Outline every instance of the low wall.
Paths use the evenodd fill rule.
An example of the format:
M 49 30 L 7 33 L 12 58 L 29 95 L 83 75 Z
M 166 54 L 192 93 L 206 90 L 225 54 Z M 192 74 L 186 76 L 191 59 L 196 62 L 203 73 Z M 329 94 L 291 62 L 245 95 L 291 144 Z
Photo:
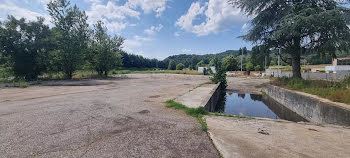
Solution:
M 265 93 L 275 100 L 291 110 L 295 112 L 309 121 L 315 123 L 322 124 L 326 123 L 327 124 L 333 124 L 346 126 L 350 126 L 350 109 L 345 108 L 347 105 L 340 103 L 336 103 L 311 95 L 300 92 L 297 92 L 271 85 L 265 85 L 263 89 Z
M 211 97 L 208 100 L 204 107 L 204 108 L 210 112 L 212 112 L 216 111 L 217 105 L 220 101 L 220 100 L 224 99 L 221 97 L 225 97 L 221 94 L 225 93 L 224 89 L 221 87 L 223 87 L 222 83 L 218 84 L 217 84 L 216 88 L 212 91 L 210 93 Z
M 343 80 L 345 77 L 350 76 L 350 72 L 343 71 L 345 72 L 329 73 L 320 73 L 306 72 L 302 72 L 301 74 L 303 79 L 316 80 L 321 80 L 336 81 Z M 278 74 L 278 71 L 266 71 L 266 76 L 279 77 L 292 77 L 293 75 L 293 73 L 291 72 L 279 72 Z

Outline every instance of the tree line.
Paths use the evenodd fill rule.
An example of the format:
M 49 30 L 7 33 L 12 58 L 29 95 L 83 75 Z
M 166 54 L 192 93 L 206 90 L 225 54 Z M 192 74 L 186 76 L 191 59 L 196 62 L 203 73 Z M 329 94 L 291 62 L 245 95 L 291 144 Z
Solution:
M 349 27 L 350 21 L 350 9 L 346 7 L 349 3 L 349 0 L 340 1 L 336 0 L 297 0 L 283 1 L 261 0 L 229 0 L 230 3 L 236 7 L 240 8 L 246 14 L 253 17 L 250 23 L 250 29 L 246 35 L 241 36 L 244 40 L 263 45 L 268 48 L 276 50 L 282 50 L 280 55 L 284 61 L 292 65 L 293 77 L 301 78 L 301 61 L 302 53 L 315 52 L 322 54 L 328 53 L 331 57 L 336 57 L 336 51 L 343 51 L 348 52 L 350 44 L 350 31 Z
M 121 49 L 125 39 L 116 35 L 110 36 L 107 29 L 102 21 L 98 21 L 91 29 L 87 22 L 88 18 L 85 12 L 81 10 L 75 5 L 71 5 L 69 1 L 65 0 L 52 0 L 47 4 L 47 8 L 52 20 L 53 28 L 44 23 L 45 19 L 39 16 L 36 21 L 28 21 L 23 18 L 18 19 L 13 16 L 9 15 L 7 20 L 0 23 L 0 66 L 10 68 L 16 78 L 21 78 L 27 80 L 35 80 L 42 74 L 46 72 L 54 73 L 55 72 L 63 72 L 68 79 L 71 79 L 73 75 L 77 70 L 88 69 L 92 69 L 102 76 L 106 76 L 110 70 L 123 66 L 127 68 L 156 68 L 154 67 L 167 68 L 167 63 L 153 59 L 149 59 L 138 55 L 128 54 Z

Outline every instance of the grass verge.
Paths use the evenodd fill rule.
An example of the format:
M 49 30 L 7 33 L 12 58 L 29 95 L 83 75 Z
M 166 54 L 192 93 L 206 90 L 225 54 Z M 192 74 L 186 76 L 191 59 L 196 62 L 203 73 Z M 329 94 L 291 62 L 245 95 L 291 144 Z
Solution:
M 272 81 L 271 84 L 281 87 L 293 90 L 301 91 L 307 93 L 319 96 L 320 97 L 328 99 L 332 101 L 350 104 L 350 77 L 348 77 L 343 80 L 339 82 L 328 81 L 318 80 L 308 80 L 293 78 L 288 78 L 282 77 L 284 78 L 277 78 Z
M 204 115 L 208 115 L 210 113 L 203 108 L 204 107 L 196 108 L 190 108 L 182 104 L 178 103 L 173 100 L 168 100 L 166 103 L 166 107 L 185 111 L 185 113 L 193 117 L 197 118 L 197 121 L 201 124 L 201 128 L 203 131 L 207 131 L 207 124 L 204 118 L 203 117 Z

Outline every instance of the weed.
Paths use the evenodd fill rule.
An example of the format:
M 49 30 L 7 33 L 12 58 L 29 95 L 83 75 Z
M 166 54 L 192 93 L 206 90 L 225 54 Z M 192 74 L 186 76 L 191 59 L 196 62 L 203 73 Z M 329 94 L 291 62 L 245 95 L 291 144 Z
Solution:
M 225 114 L 221 113 L 210 113 L 210 115 L 216 116 L 231 117 L 238 118 L 253 119 L 253 117 L 244 116 L 238 115 Z
M 196 108 L 190 108 L 182 104 L 178 103 L 173 100 L 168 100 L 166 103 L 166 107 L 171 108 L 173 108 L 179 110 L 184 110 L 186 114 L 187 114 L 198 119 L 196 120 L 201 124 L 201 128 L 203 131 L 207 131 L 207 124 L 204 118 L 203 117 L 204 115 L 208 115 L 210 113 L 203 108 L 204 107 Z
M 19 87 L 22 88 L 26 88 L 30 85 L 28 83 L 24 81 L 20 81 L 19 83 Z
M 271 83 L 274 85 L 282 87 L 289 89 L 296 90 L 315 95 L 337 102 L 345 103 L 350 104 L 350 77 L 348 77 L 343 80 L 339 82 L 332 81 L 314 80 L 307 80 L 294 78 L 290 78 L 282 77 L 283 78 L 278 78 L 274 79 Z

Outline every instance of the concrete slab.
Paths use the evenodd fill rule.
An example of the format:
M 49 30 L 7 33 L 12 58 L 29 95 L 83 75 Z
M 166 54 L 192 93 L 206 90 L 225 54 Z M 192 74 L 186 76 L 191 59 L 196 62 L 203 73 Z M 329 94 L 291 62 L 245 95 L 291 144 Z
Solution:
M 255 157 L 261 158 L 282 157 L 313 157 L 317 158 L 322 157 L 333 157 L 342 158 L 349 157 L 350 153 L 350 129 L 339 126 L 328 125 L 324 126 L 319 126 L 306 123 L 297 123 L 280 120 L 260 119 L 249 119 L 225 117 L 208 116 L 206 119 L 209 130 L 208 132 L 216 147 L 225 158 L 233 157 L 237 158 L 244 157 L 254 158 Z
M 213 93 L 211 92 L 215 91 L 218 85 L 214 84 L 205 84 L 201 86 L 192 90 L 185 94 L 175 99 L 175 101 L 187 106 L 188 107 L 193 108 L 204 107 L 212 95 Z
M 118 78 L 105 80 L 61 81 L 50 81 L 37 86 L 31 86 L 25 89 L 17 88 L 10 88 L 0 89 L 0 158 L 14 157 L 18 158 L 27 157 L 80 157 L 85 158 L 138 157 L 219 157 L 218 153 L 212 143 L 195 118 L 187 115 L 182 111 L 166 108 L 164 101 L 183 95 L 201 83 L 209 81 L 209 76 L 195 75 L 151 74 L 129 74 L 123 79 Z

